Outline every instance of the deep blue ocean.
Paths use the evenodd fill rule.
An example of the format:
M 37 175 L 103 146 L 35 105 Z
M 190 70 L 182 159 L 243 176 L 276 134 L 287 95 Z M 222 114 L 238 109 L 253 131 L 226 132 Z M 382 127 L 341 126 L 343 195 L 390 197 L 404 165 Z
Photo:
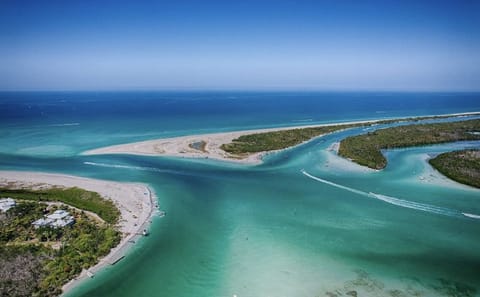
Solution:
M 464 112 L 480 109 L 480 94 L 464 93 L 322 93 L 289 92 L 285 93 L 251 92 L 20 92 L 18 93 L 0 93 L 0 124 L 2 128 L 0 153 L 13 153 L 32 155 L 61 155 L 70 156 L 87 149 L 113 144 L 164 137 L 211 132 L 344 121 Z
M 360 128 L 333 133 L 297 147 L 267 156 L 262 165 L 248 166 L 217 161 L 122 155 L 81 155 L 86 150 L 122 143 L 184 135 L 262 128 L 480 111 L 480 93 L 298 92 L 20 92 L 0 93 L 0 170 L 19 170 L 60 173 L 118 181 L 144 182 L 154 189 L 167 217 L 154 219 L 150 236 L 141 240 L 124 260 L 87 280 L 65 295 L 69 297 L 92 296 L 148 297 L 155 296 L 255 297 L 264 296 L 354 296 L 353 290 L 360 296 L 480 296 L 480 220 L 466 217 L 461 213 L 480 214 L 480 191 L 448 180 L 433 169 L 426 160 L 432 155 L 451 150 L 480 147 L 480 142 L 464 142 L 387 151 L 388 167 L 381 171 L 369 171 L 337 156 L 328 147 L 348 136 L 367 132 Z M 381 193 L 381 199 L 372 197 L 369 192 Z

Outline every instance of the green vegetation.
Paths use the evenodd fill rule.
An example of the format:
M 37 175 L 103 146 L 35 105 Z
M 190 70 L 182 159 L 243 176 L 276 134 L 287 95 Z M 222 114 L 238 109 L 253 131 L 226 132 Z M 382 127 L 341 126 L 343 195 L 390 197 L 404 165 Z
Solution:
M 47 272 L 43 268 L 43 263 L 47 262 L 51 256 L 48 249 L 38 245 L 20 245 L 8 246 L 0 243 L 0 292 L 1 296 L 17 297 L 32 296 L 41 296 L 39 292 L 40 281 L 45 278 Z
M 97 193 L 77 188 L 53 188 L 42 190 L 16 189 L 0 188 L 0 196 L 22 199 L 22 200 L 43 201 L 59 201 L 77 208 L 96 213 L 105 221 L 111 224 L 115 224 L 118 220 L 120 216 L 120 212 L 115 206 L 112 201 L 104 199 Z
M 429 161 L 430 164 L 444 175 L 458 182 L 475 187 L 480 188 L 480 150 L 463 150 L 451 152 L 441 154 Z
M 17 190 L 1 189 L 0 198 L 11 197 L 16 199 L 17 205 L 4 213 L 0 213 L 0 296 L 58 296 L 61 292 L 61 287 L 80 273 L 82 269 L 88 268 L 96 264 L 99 258 L 108 254 L 111 249 L 120 243 L 121 235 L 112 224 L 98 223 L 91 219 L 82 211 L 67 209 L 75 218 L 75 224 L 62 228 L 43 227 L 35 229 L 32 222 L 56 210 L 58 206 L 46 204 L 42 202 L 29 200 L 44 200 L 65 202 L 66 193 L 74 193 L 78 196 L 67 201 L 78 201 L 79 197 L 89 197 L 87 205 L 104 205 L 98 202 L 91 204 L 90 200 L 103 199 L 97 194 L 76 188 L 64 190 L 60 189 L 43 190 L 39 192 L 25 189 Z M 59 191 L 63 196 L 48 196 Z M 118 215 L 114 220 L 110 219 L 111 222 L 117 221 Z M 104 211 L 103 206 L 97 209 Z
M 35 238 L 35 234 L 34 229 L 31 223 L 39 218 L 43 217 L 43 213 L 46 208 L 45 204 L 29 202 L 19 203 L 15 206 L 5 213 L 0 213 L 0 243 L 6 244 L 7 243 L 24 242 L 29 241 Z
M 66 283 L 80 273 L 82 269 L 87 269 L 97 263 L 99 258 L 108 254 L 111 248 L 115 247 L 120 241 L 120 233 L 110 226 L 97 226 L 84 217 L 83 219 L 79 219 L 72 228 L 64 228 L 64 232 L 60 238 L 61 246 L 59 250 L 55 252 L 54 258 L 48 261 L 43 265 L 46 272 L 46 277 L 40 283 L 39 288 L 40 296 L 54 296 L 60 293 L 60 288 Z
M 350 124 L 346 125 L 341 125 L 305 128 L 294 129 L 277 131 L 260 133 L 245 135 L 233 140 L 233 142 L 228 144 L 224 144 L 220 147 L 225 151 L 232 154 L 240 156 L 251 153 L 278 150 L 294 146 L 318 136 L 321 135 L 337 131 L 343 129 L 367 125 L 368 124 Z
M 240 158 L 253 153 L 272 151 L 283 149 L 294 146 L 318 136 L 325 134 L 330 133 L 344 129 L 367 126 L 371 126 L 375 124 L 390 124 L 400 122 L 414 122 L 424 120 L 450 118 L 455 116 L 443 115 L 445 116 L 430 116 L 403 118 L 375 121 L 366 123 L 348 124 L 340 124 L 332 126 L 315 127 L 291 129 L 279 131 L 268 132 L 245 135 L 241 136 L 230 143 L 221 145 L 221 149 L 233 155 Z
M 339 151 L 339 155 L 349 159 L 361 165 L 376 169 L 382 169 L 386 166 L 387 162 L 385 158 L 381 153 L 381 149 L 387 149 L 426 145 L 465 140 L 480 140 L 480 135 L 472 132 L 480 132 L 480 119 L 466 121 L 442 123 L 412 125 L 387 128 L 361 135 L 349 137 L 341 141 Z

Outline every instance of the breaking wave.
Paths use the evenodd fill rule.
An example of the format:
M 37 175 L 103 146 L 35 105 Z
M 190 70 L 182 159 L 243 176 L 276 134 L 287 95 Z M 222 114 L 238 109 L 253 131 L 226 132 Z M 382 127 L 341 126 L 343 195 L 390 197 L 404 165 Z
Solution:
M 311 118 L 307 118 L 309 119 L 300 119 L 292 120 L 292 122 L 310 122 L 314 120 Z
M 57 127 L 72 126 L 77 126 L 81 124 L 79 123 L 63 123 L 61 124 L 52 124 L 47 126 L 52 127 Z

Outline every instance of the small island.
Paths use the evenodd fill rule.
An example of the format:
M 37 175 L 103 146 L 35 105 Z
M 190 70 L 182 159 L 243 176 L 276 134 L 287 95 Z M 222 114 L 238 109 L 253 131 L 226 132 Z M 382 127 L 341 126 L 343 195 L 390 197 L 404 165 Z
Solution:
M 300 127 L 292 129 L 280 129 L 276 131 L 269 131 L 250 134 L 246 134 L 232 140 L 232 142 L 221 145 L 221 149 L 239 158 L 247 156 L 250 154 L 282 150 L 295 146 L 320 136 L 346 129 L 361 127 L 369 127 L 374 125 L 400 123 L 403 122 L 416 122 L 424 120 L 435 120 L 455 117 L 459 115 L 439 115 L 437 116 L 428 116 L 401 118 L 382 120 L 358 122 L 345 123 L 330 125 L 323 125 L 308 127 Z M 475 112 L 470 115 L 475 115 Z
M 470 150 L 463 150 L 444 153 L 437 156 L 429 160 L 429 163 L 440 172 L 451 179 L 463 184 L 469 185 L 480 189 L 480 150 L 476 149 L 472 149 Z

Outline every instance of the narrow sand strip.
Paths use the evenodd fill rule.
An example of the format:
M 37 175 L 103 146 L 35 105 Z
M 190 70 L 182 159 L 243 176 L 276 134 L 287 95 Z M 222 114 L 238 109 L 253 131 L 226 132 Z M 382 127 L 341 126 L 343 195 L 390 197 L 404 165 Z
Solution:
M 152 192 L 146 185 L 137 183 L 123 183 L 99 180 L 73 176 L 56 174 L 30 172 L 8 171 L 0 171 L 0 187 L 5 187 L 42 189 L 53 187 L 78 187 L 87 190 L 99 193 L 102 197 L 113 201 L 122 214 L 119 223 L 119 230 L 123 234 L 121 242 L 113 249 L 93 267 L 89 268 L 90 273 L 95 273 L 105 266 L 113 264 L 124 256 L 127 250 L 134 244 L 136 237 L 141 236 L 142 232 L 148 226 L 155 207 L 155 202 L 156 198 Z M 83 279 L 87 278 L 87 271 L 83 270 L 81 274 L 76 278 L 62 287 L 63 291 L 65 292 L 77 284 Z
M 259 133 L 297 129 L 340 125 L 359 124 L 374 124 L 386 119 L 380 119 L 374 120 L 344 122 L 324 124 L 286 127 L 228 132 L 186 136 L 161 139 L 150 140 L 139 142 L 116 145 L 90 150 L 83 153 L 85 155 L 110 154 L 128 154 L 152 156 L 163 156 L 212 159 L 247 164 L 261 164 L 263 156 L 268 152 L 262 152 L 250 154 L 241 157 L 230 154 L 221 149 L 221 145 L 230 143 L 235 139 L 241 136 Z M 437 115 L 440 116 L 457 117 L 480 114 L 480 112 L 469 112 L 444 115 Z M 204 150 L 195 149 L 193 143 L 204 142 L 206 143 Z M 392 119 L 399 121 L 406 119 L 411 119 L 415 117 L 412 117 Z M 430 115 L 425 117 L 433 117 L 436 115 Z M 322 135 L 316 136 L 321 137 Z
M 221 149 L 221 145 L 230 143 L 235 139 L 241 136 L 246 135 L 269 132 L 288 130 L 300 128 L 319 127 L 328 126 L 367 123 L 376 122 L 374 121 L 357 121 L 359 122 L 335 123 L 318 125 L 300 126 L 251 130 L 207 134 L 186 136 L 152 140 L 111 146 L 92 150 L 84 152 L 85 155 L 108 154 L 128 154 L 152 156 L 166 156 L 177 157 L 214 159 L 245 164 L 258 164 L 262 162 L 263 156 L 270 152 L 263 152 L 255 153 L 240 157 L 230 154 Z M 206 143 L 204 151 L 192 148 L 191 144 L 202 141 Z

